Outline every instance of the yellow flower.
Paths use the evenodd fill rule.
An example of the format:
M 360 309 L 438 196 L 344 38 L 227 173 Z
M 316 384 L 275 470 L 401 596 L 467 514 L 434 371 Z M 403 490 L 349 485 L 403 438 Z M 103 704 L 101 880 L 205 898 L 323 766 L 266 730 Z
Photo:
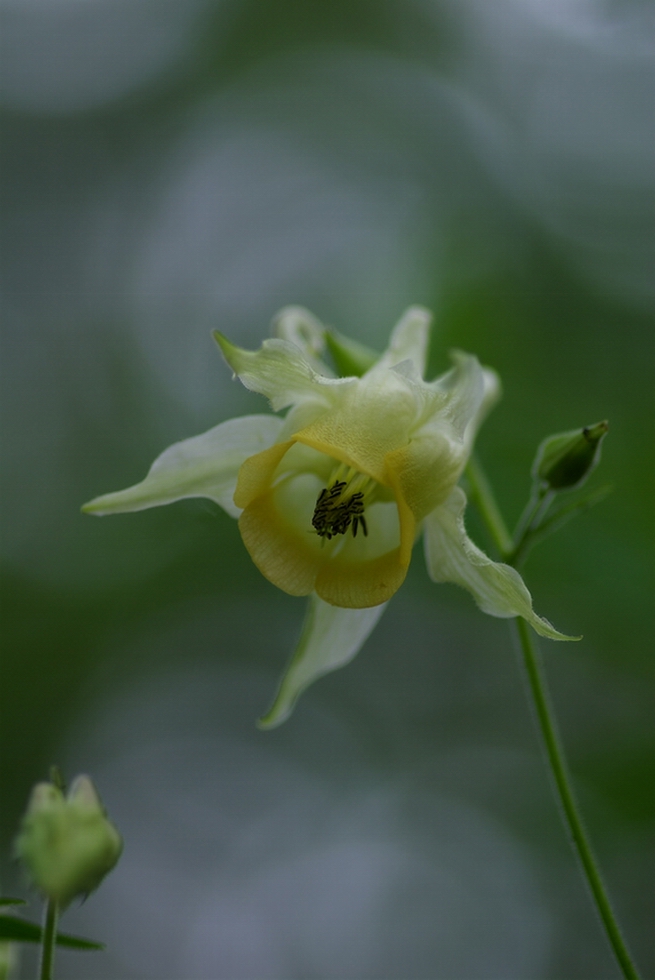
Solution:
M 405 579 L 416 537 L 424 531 L 428 572 L 435 581 L 454 581 L 470 590 L 483 610 L 495 616 L 524 616 L 538 632 L 557 640 L 566 638 L 533 612 L 529 593 L 518 573 L 507 565 L 493 562 L 468 539 L 462 519 L 466 498 L 457 484 L 471 451 L 477 428 L 500 392 L 498 377 L 469 354 L 455 352 L 453 369 L 430 383 L 423 380 L 430 322 L 429 312 L 412 306 L 393 330 L 387 350 L 378 358 L 354 342 L 332 337 L 330 346 L 352 364 L 371 364 L 362 374 L 336 378 L 321 359 L 327 334 L 319 322 L 300 307 L 282 310 L 275 322 L 277 336 L 252 353 L 237 347 L 219 334 L 215 335 L 227 363 L 246 387 L 267 397 L 276 413 L 288 408 L 286 416 L 249 416 L 228 421 L 202 435 L 171 446 L 156 460 L 144 481 L 126 490 L 96 498 L 83 508 L 89 513 L 104 514 L 137 510 L 195 496 L 209 497 L 238 519 L 243 542 L 263 575 L 288 594 L 312 596 L 302 638 L 272 708 L 262 723 L 271 726 L 286 718 L 301 690 L 323 673 L 342 665 L 356 655 L 389 600 Z

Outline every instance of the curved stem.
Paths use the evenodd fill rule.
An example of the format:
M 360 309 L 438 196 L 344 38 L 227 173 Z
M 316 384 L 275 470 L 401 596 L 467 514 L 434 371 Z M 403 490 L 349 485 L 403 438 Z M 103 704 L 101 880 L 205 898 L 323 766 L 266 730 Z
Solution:
M 561 743 L 557 731 L 548 696 L 546 682 L 540 661 L 536 639 L 526 621 L 519 617 L 513 621 L 522 654 L 528 687 L 561 810 L 575 850 L 609 941 L 626 980 L 638 980 L 638 973 L 631 959 L 612 909 L 597 865 L 591 849 L 572 789 Z
M 519 617 L 513 621 L 522 654 L 527 682 L 526 690 L 532 705 L 545 750 L 561 812 L 607 937 L 626 980 L 639 980 L 639 975 L 632 961 L 613 912 L 576 803 L 549 699 L 546 680 L 540 663 L 537 642 L 526 621 Z M 490 485 L 479 462 L 470 461 L 467 471 L 471 485 L 471 496 L 504 560 L 515 564 L 520 554 L 508 531 Z
M 513 535 L 513 547 L 515 551 L 519 544 L 532 524 L 543 501 L 543 496 L 533 493 L 528 501 L 519 519 Z
M 517 567 L 521 564 L 531 545 L 554 498 L 553 491 L 533 493 L 518 523 L 513 536 L 512 548 L 506 559 L 508 563 Z
M 500 555 L 503 560 L 514 550 L 514 543 L 497 504 L 489 481 L 477 457 L 473 454 L 469 459 L 466 469 L 466 475 L 469 481 L 471 500 L 477 508 Z
M 40 969 L 39 976 L 40 980 L 52 980 L 53 972 L 54 955 L 58 920 L 59 914 L 59 906 L 57 901 L 53 899 L 49 899 L 46 905 L 42 939 Z

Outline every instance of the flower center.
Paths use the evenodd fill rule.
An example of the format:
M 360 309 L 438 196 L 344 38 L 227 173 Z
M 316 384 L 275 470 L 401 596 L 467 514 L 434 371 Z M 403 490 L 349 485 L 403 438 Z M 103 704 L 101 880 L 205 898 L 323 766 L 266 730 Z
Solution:
M 322 489 L 317 499 L 312 520 L 312 526 L 319 537 L 330 540 L 337 535 L 345 534 L 350 527 L 355 538 L 361 525 L 365 537 L 368 533 L 364 510 L 374 491 L 374 482 L 371 478 L 341 464 L 333 475 L 328 487 Z

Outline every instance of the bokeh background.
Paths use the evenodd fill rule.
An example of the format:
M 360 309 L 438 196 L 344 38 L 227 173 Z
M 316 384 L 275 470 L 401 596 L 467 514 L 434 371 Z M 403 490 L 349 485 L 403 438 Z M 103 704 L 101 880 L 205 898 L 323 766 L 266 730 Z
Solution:
M 419 543 L 408 580 L 356 661 L 308 690 L 288 724 L 269 734 L 254 728 L 299 633 L 305 603 L 278 593 L 251 566 L 233 521 L 205 500 L 102 521 L 79 515 L 85 499 L 138 481 L 161 449 L 233 415 L 266 410 L 263 402 L 233 382 L 209 334 L 216 327 L 243 346 L 258 346 L 278 308 L 304 304 L 326 322 L 379 350 L 406 305 L 422 302 L 436 312 L 431 369 L 444 370 L 452 345 L 474 351 L 503 377 L 505 396 L 483 429 L 479 448 L 509 521 L 516 521 L 529 489 L 529 466 L 538 441 L 553 432 L 610 418 L 611 429 L 595 484 L 612 483 L 614 494 L 534 553 L 525 571 L 538 610 L 567 632 L 585 634 L 579 645 L 543 644 L 550 682 L 583 811 L 621 921 L 645 976 L 655 976 L 655 699 L 653 633 L 655 447 L 653 7 L 638 0 L 91 0 L 1 0 L 0 82 L 3 228 L 2 457 L 1 879 L 5 894 L 27 894 L 9 848 L 31 786 L 57 761 L 69 776 L 89 771 L 126 840 L 123 860 L 96 895 L 66 914 L 62 928 L 106 941 L 106 953 L 59 953 L 58 976 L 72 980 L 383 980 L 609 980 L 617 975 L 558 818 L 505 622 L 482 616 L 466 592 L 428 582 Z M 34 959 L 27 951 L 20 976 L 33 976 Z M 470 530 L 486 545 L 473 515 Z

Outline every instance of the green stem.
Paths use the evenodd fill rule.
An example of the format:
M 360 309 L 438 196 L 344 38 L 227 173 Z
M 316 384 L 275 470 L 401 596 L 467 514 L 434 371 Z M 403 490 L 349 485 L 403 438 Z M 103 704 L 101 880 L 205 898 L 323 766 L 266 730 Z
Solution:
M 545 516 L 554 498 L 552 491 L 534 493 L 527 504 L 514 532 L 511 551 L 506 555 L 506 561 L 516 567 L 520 565 L 527 552 L 533 543 L 535 535 L 540 527 Z
M 639 980 L 637 971 L 631 959 L 612 909 L 597 865 L 591 849 L 572 789 L 562 746 L 557 731 L 547 692 L 547 685 L 540 660 L 536 638 L 525 620 L 519 617 L 513 621 L 520 646 L 529 691 L 564 819 L 588 885 L 608 939 L 626 980 Z
M 466 472 L 469 482 L 471 499 L 480 513 L 491 537 L 503 560 L 513 551 L 514 543 L 495 499 L 491 486 L 485 473 L 476 456 L 472 454 L 467 465 Z
M 533 493 L 530 497 L 520 517 L 513 534 L 513 546 L 515 550 L 531 525 L 538 511 L 542 504 L 543 496 L 538 494 Z
M 625 980 L 639 980 L 639 976 L 629 954 L 610 904 L 605 888 L 593 855 L 571 786 L 562 745 L 559 738 L 550 703 L 545 676 L 541 667 L 536 640 L 526 621 L 519 617 L 514 621 L 527 679 L 527 688 L 546 753 L 556 793 L 569 834 L 609 942 L 620 966 Z M 511 538 L 494 497 L 492 489 L 479 463 L 476 459 L 470 462 L 467 471 L 471 486 L 471 495 L 490 534 L 504 559 L 514 564 L 520 552 Z
M 59 913 L 59 906 L 57 901 L 53 899 L 49 899 L 46 904 L 42 939 L 40 969 L 39 976 L 40 980 L 52 980 L 55 947 L 57 928 Z

